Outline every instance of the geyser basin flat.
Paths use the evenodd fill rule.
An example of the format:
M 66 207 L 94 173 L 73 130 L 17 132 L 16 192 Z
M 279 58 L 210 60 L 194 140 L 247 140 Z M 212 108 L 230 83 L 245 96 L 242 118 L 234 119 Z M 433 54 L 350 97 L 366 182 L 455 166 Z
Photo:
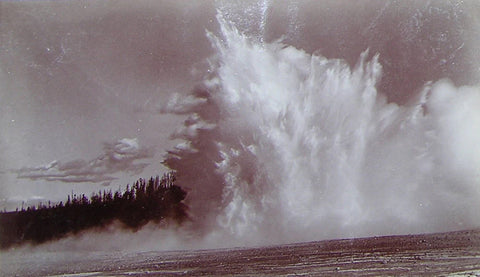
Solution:
M 67 259 L 60 257 L 66 253 L 51 252 L 31 254 L 24 254 L 20 260 L 18 254 L 2 256 L 0 271 L 1 276 L 58 276 L 217 276 L 246 275 L 279 276 L 304 275 L 372 276 L 399 275 L 418 276 L 422 275 L 433 276 L 478 276 L 480 272 L 480 230 L 421 235 L 391 236 L 314 242 L 254 248 L 244 248 L 167 252 L 143 252 L 127 253 L 123 252 L 76 254 Z

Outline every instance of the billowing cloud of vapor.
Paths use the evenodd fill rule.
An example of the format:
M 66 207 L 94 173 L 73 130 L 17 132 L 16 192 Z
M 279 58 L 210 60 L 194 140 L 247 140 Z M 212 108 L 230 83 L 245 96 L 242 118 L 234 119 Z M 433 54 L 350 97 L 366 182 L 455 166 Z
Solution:
M 377 85 L 383 72 L 377 54 L 369 59 L 368 51 L 361 55 L 354 69 L 344 61 L 310 54 L 280 42 L 264 43 L 241 33 L 220 14 L 221 36 L 208 35 L 217 55 L 210 60 L 212 75 L 183 102 L 177 96 L 163 109 L 172 113 L 189 114 L 183 128 L 174 134 L 174 138 L 182 138 L 184 142 L 169 153 L 164 164 L 177 171 L 179 185 L 191 187 L 188 200 L 193 217 L 200 229 L 244 243 L 266 243 L 386 234 L 443 231 L 480 226 L 479 208 L 480 186 L 480 91 L 478 87 L 456 87 L 448 80 L 427 83 L 412 104 L 402 106 L 387 102 L 385 97 L 377 92 Z
M 103 147 L 103 153 L 91 161 L 75 160 L 67 162 L 53 161 L 47 165 L 35 167 L 27 167 L 15 170 L 18 178 L 23 178 L 33 180 L 60 181 L 68 183 L 77 182 L 103 183 L 108 184 L 113 180 L 117 178 L 111 175 L 121 172 L 129 173 L 133 175 L 139 175 L 149 163 L 140 163 L 136 161 L 152 157 L 153 154 L 151 149 L 139 146 L 138 139 L 123 138 L 114 143 L 105 143 Z
M 157 91 L 158 83 L 191 83 L 186 70 L 210 53 L 215 53 L 207 62 L 194 65 L 193 73 L 206 80 L 187 96 L 180 90 L 158 108 L 161 113 L 181 115 L 186 118 L 183 125 L 171 135 L 171 139 L 183 141 L 168 152 L 164 164 L 177 173 L 177 184 L 188 190 L 187 202 L 193 222 L 177 227 L 150 224 L 133 234 L 115 223 L 105 229 L 92 230 L 38 247 L 49 252 L 76 250 L 159 250 L 235 246 L 375 235 L 431 232 L 480 227 L 480 88 L 476 86 L 479 60 L 474 41 L 478 33 L 475 4 L 456 4 L 449 1 L 368 1 L 356 5 L 348 1 L 231 1 L 215 0 L 215 5 L 207 1 L 198 10 L 195 3 L 187 12 L 183 3 L 176 9 L 147 7 L 144 12 L 109 12 L 97 21 L 85 19 L 81 25 L 69 18 L 47 26 L 53 38 L 42 40 L 37 50 L 34 61 L 38 63 L 45 59 L 48 76 L 60 76 L 66 63 L 78 61 L 84 75 L 72 70 L 83 94 L 85 81 L 93 79 L 92 95 L 98 95 L 97 83 L 124 93 L 131 87 L 139 104 L 149 103 L 151 97 L 139 97 L 138 91 Z M 104 153 L 89 161 L 53 162 L 47 165 L 16 170 L 19 178 L 48 181 L 109 183 L 120 171 L 138 175 L 147 165 L 137 161 L 151 157 L 135 138 L 104 144 Z M 78 106 L 77 98 L 62 98 L 65 83 L 38 77 L 51 99 L 70 102 L 68 111 Z M 23 34 L 27 47 L 39 21 L 31 21 Z M 219 30 L 209 16 L 214 14 L 212 6 L 217 6 Z M 60 40 L 61 34 L 77 30 L 70 40 Z M 205 39 L 199 29 L 212 30 Z M 19 252 L 21 257 L 32 249 L 28 246 Z M 30 84 L 37 92 L 38 81 Z M 51 83 L 61 89 L 52 90 Z

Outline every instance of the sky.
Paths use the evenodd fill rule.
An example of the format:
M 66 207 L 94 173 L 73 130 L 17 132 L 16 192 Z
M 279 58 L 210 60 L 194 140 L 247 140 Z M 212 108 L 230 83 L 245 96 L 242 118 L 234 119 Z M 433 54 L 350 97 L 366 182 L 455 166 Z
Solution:
M 480 53 L 475 46 L 480 44 L 479 3 L 474 1 L 441 1 L 440 5 L 451 5 L 447 12 L 428 8 L 425 1 L 365 1 L 360 4 L 352 4 L 348 1 L 287 1 L 271 6 L 263 27 L 259 18 L 249 21 L 255 11 L 262 8 L 262 1 L 140 1 L 127 1 L 0 1 L 0 208 L 11 209 L 23 201 L 44 200 L 61 201 L 72 192 L 89 194 L 100 189 L 116 189 L 140 178 L 160 174 L 168 170 L 161 164 L 166 152 L 179 142 L 168 138 L 182 123 L 184 116 L 161 113 L 173 95 L 190 92 L 207 72 L 207 59 L 213 52 L 205 31 L 218 32 L 215 7 L 231 9 L 231 18 L 244 32 L 252 32 L 264 27 L 264 39 L 272 41 L 283 36 L 285 42 L 311 53 L 318 51 L 328 58 L 341 58 L 354 65 L 360 53 L 369 48 L 371 53 L 379 53 L 385 76 L 378 86 L 393 102 L 408 102 L 411 93 L 428 81 L 446 77 L 458 85 L 478 84 L 480 73 Z
M 204 34 L 209 23 L 202 7 L 207 4 L 172 1 L 141 1 L 133 5 L 125 1 L 98 1 L 58 2 L 39 1 L 35 2 L 0 2 L 1 23 L 0 28 L 1 45 L 0 56 L 0 199 L 17 202 L 38 198 L 60 201 L 72 192 L 89 194 L 110 184 L 110 188 L 116 189 L 134 181 L 138 178 L 161 174 L 166 170 L 161 164 L 164 152 L 175 144 L 167 138 L 181 122 L 181 118 L 160 114 L 159 108 L 168 98 L 170 94 L 190 90 L 195 79 L 192 69 L 209 55 L 209 46 Z M 203 24 L 195 24 L 194 20 L 201 20 Z

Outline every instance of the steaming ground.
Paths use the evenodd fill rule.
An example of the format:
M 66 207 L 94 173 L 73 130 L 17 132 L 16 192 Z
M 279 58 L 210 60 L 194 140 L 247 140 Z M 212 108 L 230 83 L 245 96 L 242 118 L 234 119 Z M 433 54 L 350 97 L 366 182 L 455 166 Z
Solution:
M 0 271 L 1 276 L 158 276 L 176 276 L 180 275 L 197 276 L 240 276 L 251 275 L 274 276 L 310 275 L 345 276 L 389 276 L 393 275 L 424 276 L 477 276 L 480 272 L 480 235 L 479 230 L 427 235 L 394 236 L 314 242 L 251 248 L 237 248 L 195 251 L 149 252 L 136 252 L 132 253 L 123 251 L 84 252 L 52 251 L 25 255 L 24 252 L 14 253 L 6 257 L 2 257 Z

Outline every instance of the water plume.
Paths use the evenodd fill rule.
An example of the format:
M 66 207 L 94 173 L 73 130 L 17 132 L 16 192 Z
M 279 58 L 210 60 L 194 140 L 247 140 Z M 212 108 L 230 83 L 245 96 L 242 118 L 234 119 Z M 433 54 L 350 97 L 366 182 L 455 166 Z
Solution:
M 480 225 L 480 93 L 479 87 L 457 87 L 446 79 L 426 83 L 414 101 L 407 105 L 390 104 L 375 88 L 382 75 L 382 68 L 377 55 L 364 51 L 353 68 L 341 59 L 328 59 L 317 53 L 311 54 L 278 41 L 266 42 L 241 32 L 219 12 L 220 35 L 206 34 L 217 54 L 210 59 L 210 72 L 202 85 L 185 98 L 185 106 L 177 95 L 168 112 L 188 115 L 183 127 L 171 136 L 184 142 L 169 152 L 164 164 L 177 172 L 179 185 L 191 188 L 187 199 L 197 229 L 213 237 L 222 237 L 240 244 L 273 243 L 388 234 L 419 233 L 471 228 Z

